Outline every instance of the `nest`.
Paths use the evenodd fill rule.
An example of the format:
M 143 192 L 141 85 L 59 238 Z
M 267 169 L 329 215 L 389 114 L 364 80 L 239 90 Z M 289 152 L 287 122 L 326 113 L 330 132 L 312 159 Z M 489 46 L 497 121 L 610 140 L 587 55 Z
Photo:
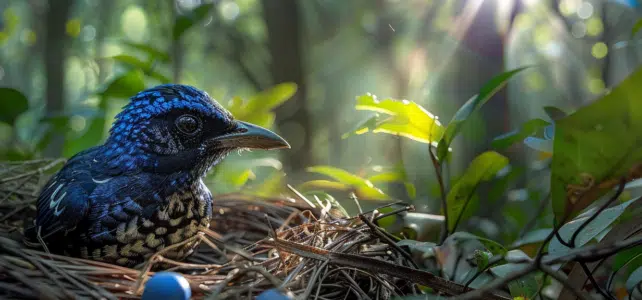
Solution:
M 353 218 L 339 216 L 328 208 L 313 208 L 303 199 L 281 198 L 269 199 L 237 194 L 215 196 L 214 216 L 209 229 L 204 228 L 193 239 L 203 240 L 195 254 L 182 263 L 162 257 L 165 249 L 151 257 L 147 263 L 134 269 L 94 261 L 49 254 L 25 247 L 20 241 L 25 222 L 31 222 L 35 211 L 35 203 L 39 190 L 53 170 L 65 161 L 59 160 L 42 160 L 26 162 L 0 164 L 0 298 L 21 299 L 67 299 L 71 298 L 134 299 L 141 297 L 146 281 L 158 270 L 180 272 L 189 282 L 195 299 L 251 299 L 266 290 L 276 289 L 300 299 L 342 299 L 351 298 L 388 299 L 396 296 L 421 294 L 419 287 L 429 276 L 418 271 L 409 254 L 394 243 L 395 239 L 377 226 L 375 221 L 382 216 L 376 212 L 366 213 Z M 397 212 L 407 211 L 409 207 L 401 205 Z

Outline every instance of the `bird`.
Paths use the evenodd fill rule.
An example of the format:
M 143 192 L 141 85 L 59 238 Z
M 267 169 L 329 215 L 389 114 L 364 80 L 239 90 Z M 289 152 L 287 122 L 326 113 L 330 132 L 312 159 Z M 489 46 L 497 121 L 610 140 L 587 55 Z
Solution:
M 128 267 L 133 267 L 145 262 L 154 254 L 168 246 L 175 246 L 164 251 L 163 256 L 175 260 L 183 260 L 193 253 L 200 240 L 177 245 L 197 234 L 201 226 L 208 227 L 212 216 L 213 197 L 203 180 L 210 170 L 232 152 L 249 149 L 287 149 L 291 146 L 279 135 L 265 128 L 235 119 L 230 113 L 205 92 L 192 86 L 179 84 L 163 84 L 143 90 L 132 96 L 116 117 L 103 144 L 81 151 L 69 159 L 62 168 L 49 179 L 38 196 L 34 222 L 25 229 L 23 241 L 28 246 L 38 247 L 50 253 L 82 258 Z

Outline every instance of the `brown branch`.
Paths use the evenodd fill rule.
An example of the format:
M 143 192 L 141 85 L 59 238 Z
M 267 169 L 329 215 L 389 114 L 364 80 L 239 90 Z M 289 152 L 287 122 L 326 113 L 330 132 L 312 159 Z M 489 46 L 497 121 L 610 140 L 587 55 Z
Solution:
M 388 275 L 399 278 L 430 287 L 436 290 L 452 296 L 456 296 L 473 290 L 457 283 L 438 277 L 431 273 L 399 265 L 372 258 L 361 256 L 330 251 L 319 248 L 276 239 L 269 239 L 261 242 L 262 243 L 274 247 L 282 251 L 292 253 L 298 256 L 309 258 L 330 263 L 336 265 L 347 266 L 368 271 L 375 274 L 379 273 Z M 495 294 L 490 293 L 481 297 L 485 299 L 505 300 L 510 298 L 508 298 Z

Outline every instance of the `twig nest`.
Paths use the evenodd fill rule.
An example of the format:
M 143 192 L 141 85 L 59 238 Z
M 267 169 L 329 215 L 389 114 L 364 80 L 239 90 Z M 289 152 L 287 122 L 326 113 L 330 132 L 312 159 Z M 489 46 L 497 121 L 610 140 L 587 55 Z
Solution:
M 187 300 L 191 298 L 191 289 L 188 280 L 179 273 L 169 272 L 159 272 L 150 278 L 146 284 L 142 297 L 142 300 L 153 300 L 157 299 L 172 300 Z

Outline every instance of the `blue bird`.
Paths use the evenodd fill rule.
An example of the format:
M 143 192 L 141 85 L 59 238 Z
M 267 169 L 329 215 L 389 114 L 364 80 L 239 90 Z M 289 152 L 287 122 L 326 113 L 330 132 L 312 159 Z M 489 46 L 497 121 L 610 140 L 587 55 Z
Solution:
M 130 101 L 116 117 L 106 142 L 102 145 L 85 150 L 72 157 L 49 181 L 42 190 L 37 201 L 37 215 L 32 226 L 25 230 L 25 243 L 30 246 L 41 247 L 48 252 L 95 260 L 130 267 L 141 263 L 161 249 L 181 242 L 197 234 L 199 226 L 208 226 L 212 215 L 212 195 L 202 180 L 210 168 L 218 163 L 231 152 L 246 148 L 261 149 L 290 148 L 283 138 L 264 128 L 237 120 L 205 92 L 186 85 L 170 84 L 159 86 L 143 91 L 132 97 Z M 200 241 L 196 240 L 162 254 L 168 258 L 181 261 L 191 253 Z

